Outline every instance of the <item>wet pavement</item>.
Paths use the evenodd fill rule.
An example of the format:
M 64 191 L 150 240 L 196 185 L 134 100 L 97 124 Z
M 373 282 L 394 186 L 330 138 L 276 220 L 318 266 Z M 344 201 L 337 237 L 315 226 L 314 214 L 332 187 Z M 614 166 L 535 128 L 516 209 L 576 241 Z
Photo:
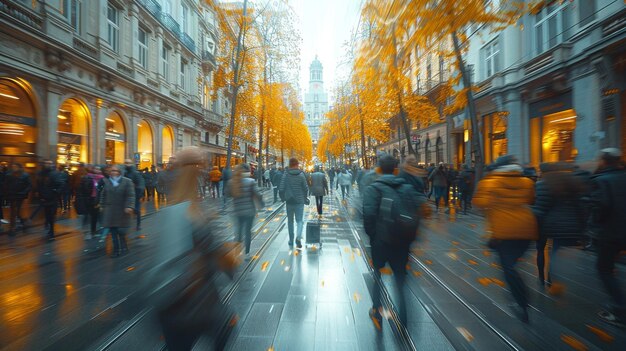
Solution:
M 518 266 L 529 288 L 531 305 L 529 326 L 512 317 L 508 304 L 512 301 L 495 254 L 485 247 L 484 219 L 479 216 L 440 213 L 425 221 L 409 262 L 406 295 L 408 310 L 408 324 L 397 328 L 391 312 L 379 332 L 368 317 L 373 281 L 368 264 L 369 244 L 361 224 L 359 195 L 354 191 L 345 203 L 334 196 L 326 196 L 321 224 L 322 247 L 315 244 L 296 251 L 287 245 L 287 232 L 283 209 L 278 204 L 271 204 L 271 192 L 264 192 L 267 208 L 259 213 L 251 250 L 257 255 L 240 267 L 232 280 L 225 277 L 218 283 L 226 301 L 240 318 L 227 343 L 228 350 L 452 350 L 620 350 L 626 343 L 626 331 L 600 322 L 596 314 L 608 298 L 595 272 L 595 254 L 576 248 L 563 249 L 559 253 L 561 278 L 566 290 L 560 297 L 552 295 L 537 283 L 534 244 L 530 247 Z M 156 214 L 145 216 L 143 231 L 131 233 L 131 254 L 118 259 L 107 258 L 103 247 L 94 247 L 83 239 L 81 233 L 72 230 L 52 244 L 41 243 L 2 249 L 0 253 L 0 273 L 3 283 L 0 287 L 0 348 L 4 350 L 163 350 L 164 346 L 161 334 L 138 291 L 142 275 L 149 270 L 155 242 L 161 234 Z M 222 215 L 217 222 L 223 241 L 232 237 L 232 219 Z M 396 298 L 391 273 L 384 271 L 382 278 L 392 303 Z M 210 211 L 219 212 L 222 203 L 209 199 L 205 203 Z M 317 221 L 314 206 L 306 206 L 306 221 Z M 208 349 L 209 340 L 203 339 L 196 346 L 196 350 Z M 618 266 L 618 275 L 624 287 L 623 266 Z

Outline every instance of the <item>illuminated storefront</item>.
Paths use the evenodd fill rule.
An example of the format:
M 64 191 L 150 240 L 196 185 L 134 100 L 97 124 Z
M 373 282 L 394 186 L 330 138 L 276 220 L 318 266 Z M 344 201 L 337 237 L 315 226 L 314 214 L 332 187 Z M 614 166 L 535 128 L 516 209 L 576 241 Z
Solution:
M 173 155 L 174 151 L 174 135 L 171 127 L 167 126 L 163 128 L 162 135 L 162 157 L 161 161 L 164 165 L 169 162 L 169 158 Z
M 507 129 L 509 112 L 496 112 L 483 116 L 482 121 L 482 132 L 484 148 L 484 159 L 486 164 L 489 164 L 493 162 L 499 157 L 508 154 L 508 148 Z
M 36 147 L 37 121 L 36 116 L 35 105 L 28 82 L 18 79 L 0 77 L 0 162 L 19 162 L 28 168 L 32 168 L 36 167 L 35 151 Z
M 68 99 L 63 102 L 57 113 L 58 125 L 57 163 L 60 165 L 66 165 L 72 170 L 76 169 L 79 163 L 88 163 L 89 141 L 89 128 L 90 114 L 88 109 L 83 102 L 76 99 Z
M 548 162 L 574 161 L 577 155 L 574 140 L 574 132 L 576 128 L 577 116 L 576 112 L 572 107 L 571 92 L 563 95 L 540 101 L 530 105 L 530 157 L 532 166 L 537 166 L 541 163 Z
M 126 142 L 125 125 L 120 115 L 116 112 L 112 112 L 106 119 L 105 144 L 105 162 L 108 164 L 122 164 L 126 156 Z
M 153 135 L 152 130 L 149 124 L 144 120 L 137 124 L 137 152 L 140 156 L 139 160 L 140 159 L 138 167 L 141 169 L 152 166 L 153 162 Z

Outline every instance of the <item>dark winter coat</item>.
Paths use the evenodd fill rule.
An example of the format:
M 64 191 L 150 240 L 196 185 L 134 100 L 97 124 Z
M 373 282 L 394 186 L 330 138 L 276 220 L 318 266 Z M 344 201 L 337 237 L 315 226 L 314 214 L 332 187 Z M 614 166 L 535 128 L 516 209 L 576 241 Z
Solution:
M 309 194 L 309 190 L 307 185 L 307 181 L 305 175 L 303 171 L 298 169 L 288 169 L 282 179 L 279 187 L 279 191 L 282 199 L 288 187 L 291 191 L 293 198 L 286 203 L 290 204 L 305 204 L 305 199 L 307 199 Z
M 42 205 L 47 206 L 53 206 L 57 204 L 60 196 L 63 191 L 66 184 L 63 180 L 62 174 L 54 170 L 42 170 L 37 175 L 36 189 L 35 190 Z
M 100 193 L 100 204 L 102 211 L 102 226 L 106 228 L 117 227 L 125 228 L 131 226 L 131 215 L 124 212 L 128 208 L 133 209 L 135 204 L 135 188 L 131 180 L 125 177 L 121 177 L 118 186 L 114 187 L 111 180 L 108 178 L 103 179 L 104 185 Z
M 3 193 L 4 199 L 9 200 L 26 199 L 31 191 L 32 186 L 30 177 L 26 172 L 14 173 L 9 171 L 6 175 L 4 181 L 3 187 L 4 187 Z
M 552 172 L 552 174 L 546 174 L 545 177 L 553 177 L 554 180 L 563 183 L 572 184 L 568 192 L 562 192 L 557 189 L 554 182 L 547 179 L 539 180 L 536 184 L 535 189 L 535 202 L 532 208 L 538 222 L 540 237 L 563 239 L 568 238 L 577 238 L 582 237 L 585 227 L 585 218 L 583 205 L 581 201 L 582 195 L 582 186 L 572 185 L 579 182 L 571 172 Z
M 310 189 L 311 195 L 316 196 L 324 196 L 328 193 L 328 189 L 329 189 L 327 180 L 325 174 L 321 172 L 313 172 L 310 177 L 311 184 Z
M 459 174 L 458 180 L 459 188 L 462 192 L 467 191 L 473 191 L 474 187 L 475 180 L 475 176 L 474 171 L 470 169 L 466 169 Z
M 435 169 L 434 169 L 430 175 L 428 179 L 432 181 L 434 187 L 444 187 L 448 186 L 448 182 L 447 173 L 443 168 L 439 167 Z
M 139 194 L 143 194 L 145 190 L 145 182 L 144 178 L 141 173 L 138 172 L 134 166 L 129 166 L 125 168 L 124 178 L 125 177 L 131 180 L 134 185 L 134 187 L 135 193 Z
M 404 170 L 400 170 L 398 174 L 398 177 L 404 179 L 405 183 L 412 185 L 415 189 L 415 190 L 421 194 L 425 193 L 425 189 L 424 184 L 421 178 L 410 174 Z
M 241 192 L 239 197 L 233 197 L 233 215 L 238 217 L 249 216 L 255 216 L 257 209 L 257 202 L 262 206 L 262 197 L 259 191 L 255 180 L 251 178 L 242 178 Z M 232 196 L 232 188 L 234 184 L 231 180 L 226 187 L 226 193 L 228 196 Z
M 271 178 L 271 181 L 273 185 L 277 187 L 281 185 L 280 184 L 282 180 L 283 175 L 283 171 L 277 170 Z
M 156 180 L 157 175 L 156 172 L 146 171 L 148 172 L 142 172 L 142 176 L 144 180 L 145 187 L 155 187 L 157 178 Z
M 626 242 L 626 170 L 615 168 L 608 168 L 598 172 L 591 177 L 591 182 L 592 190 L 591 195 L 592 219 L 594 227 L 599 228 L 595 234 L 597 239 Z

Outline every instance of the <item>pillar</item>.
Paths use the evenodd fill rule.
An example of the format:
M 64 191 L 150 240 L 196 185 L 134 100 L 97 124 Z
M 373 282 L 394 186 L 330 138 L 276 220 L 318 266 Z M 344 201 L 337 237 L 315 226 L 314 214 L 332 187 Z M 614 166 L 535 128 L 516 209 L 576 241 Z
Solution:
M 594 70 L 589 73 L 577 77 L 573 83 L 572 102 L 577 115 L 576 122 L 576 128 L 574 132 L 574 144 L 578 152 L 577 162 L 587 162 L 596 159 L 598 153 L 601 148 L 603 136 L 601 136 L 602 132 L 607 132 L 602 130 L 601 92 L 600 83 L 600 78 L 597 72 Z
M 138 60 L 139 60 L 138 35 L 139 28 L 138 13 L 138 7 L 134 4 L 130 4 L 128 11 L 129 13 L 131 32 L 131 48 L 130 52 L 131 56 L 131 62 L 135 65 L 140 65 Z
M 507 153 L 512 154 L 517 156 L 520 162 L 524 164 L 530 162 L 529 147 L 529 132 L 528 134 L 529 123 L 527 115 L 523 111 L 523 106 L 521 96 L 519 92 L 514 89 L 503 94 L 504 95 L 503 106 L 503 110 L 508 112 L 506 138 L 507 136 Z

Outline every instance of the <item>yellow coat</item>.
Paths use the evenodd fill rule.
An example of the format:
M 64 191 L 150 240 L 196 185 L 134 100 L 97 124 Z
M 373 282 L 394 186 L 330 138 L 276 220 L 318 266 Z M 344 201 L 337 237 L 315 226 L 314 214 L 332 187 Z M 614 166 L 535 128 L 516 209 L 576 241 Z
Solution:
M 509 165 L 492 172 L 479 182 L 473 200 L 474 205 L 485 210 L 488 228 L 491 233 L 492 238 L 506 240 L 537 240 L 538 236 L 537 221 L 530 207 L 534 202 L 535 196 L 534 183 L 531 179 L 522 176 L 520 167 L 516 165 Z

